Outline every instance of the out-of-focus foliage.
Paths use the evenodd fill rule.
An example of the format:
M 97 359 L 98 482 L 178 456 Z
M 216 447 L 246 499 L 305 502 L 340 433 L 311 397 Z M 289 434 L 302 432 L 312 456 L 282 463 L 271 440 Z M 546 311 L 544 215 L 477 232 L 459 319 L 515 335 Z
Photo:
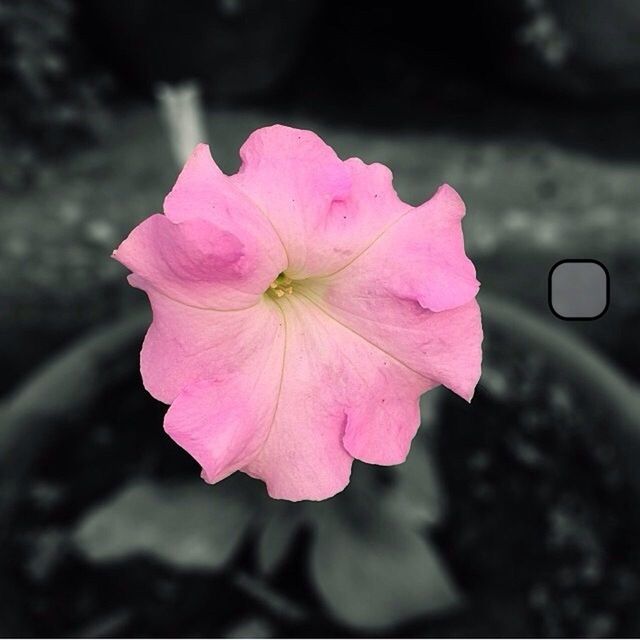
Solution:
M 312 533 L 307 561 L 309 576 L 331 616 L 352 628 L 385 629 L 434 612 L 450 609 L 460 602 L 457 590 L 427 536 L 425 525 L 438 519 L 442 501 L 436 477 L 422 437 L 416 440 L 407 464 L 382 471 L 359 465 L 354 469 L 352 484 L 341 494 L 325 502 L 288 503 L 267 498 L 262 487 L 242 477 L 233 477 L 212 488 L 200 482 L 156 483 L 134 481 L 83 517 L 74 533 L 74 541 L 85 557 L 96 563 L 119 561 L 143 554 L 172 567 L 216 571 L 233 568 L 233 556 L 249 533 L 256 552 L 258 571 L 268 580 L 285 560 L 299 534 L 304 530 Z
M 412 482 L 405 485 L 404 504 L 410 508 L 399 510 L 393 502 L 401 495 L 392 491 L 382 494 L 376 484 L 375 471 L 363 467 L 352 481 L 354 488 L 340 500 L 326 504 L 312 505 L 316 534 L 311 553 L 311 566 L 315 584 L 332 615 L 352 627 L 369 629 L 388 628 L 424 615 L 448 610 L 459 604 L 460 598 L 445 568 L 415 517 L 416 507 L 430 508 L 422 499 L 412 500 L 410 484 L 418 484 L 421 478 L 420 467 L 428 465 L 428 460 L 417 446 L 410 456 L 414 458 Z M 420 493 L 413 491 L 413 499 Z
M 269 513 L 265 515 L 257 544 L 257 558 L 259 569 L 263 574 L 268 575 L 274 573 L 284 561 L 293 541 L 305 523 L 304 512 L 294 504 L 283 502 L 274 502 L 269 509 Z
M 77 542 L 91 559 L 96 562 L 118 560 L 133 554 L 149 554 L 177 567 L 216 570 L 226 565 L 241 542 L 251 520 L 252 509 L 247 495 L 234 486 L 227 486 L 225 491 L 213 491 L 202 482 L 183 482 L 161 485 L 145 481 L 133 481 L 120 492 L 86 515 L 75 536 Z
M 72 4 L 67 0 L 0 0 L 0 90 L 2 97 L 2 109 L 0 115 L 0 181 L 4 186 L 21 187 L 34 175 L 45 157 L 58 154 L 76 142 L 92 138 L 104 125 L 104 114 L 101 109 L 99 98 L 105 86 L 105 78 L 88 77 L 80 68 L 72 37 Z
M 180 83 L 191 80 L 197 81 L 208 98 L 229 100 L 269 95 L 286 78 L 301 56 L 301 50 L 308 40 L 307 34 L 316 13 L 317 0 L 277 0 L 191 0 L 187 4 L 182 0 L 137 0 L 133 2 L 126 0 L 76 0 L 90 46 L 132 94 L 151 94 L 158 83 Z
M 637 93 L 640 87 L 638 77 L 640 66 L 640 4 L 635 0 L 620 0 L 598 1 L 585 4 L 584 0 L 522 0 L 521 22 L 515 33 L 515 40 L 519 48 L 515 61 L 515 70 L 527 81 L 542 88 L 585 98 Z M 519 3 L 502 3 L 506 6 Z

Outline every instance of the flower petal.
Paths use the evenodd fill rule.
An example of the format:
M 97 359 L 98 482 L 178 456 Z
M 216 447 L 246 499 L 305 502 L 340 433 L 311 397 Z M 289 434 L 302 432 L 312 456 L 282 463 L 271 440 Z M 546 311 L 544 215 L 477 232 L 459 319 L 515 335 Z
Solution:
M 242 470 L 264 480 L 272 497 L 293 500 L 328 498 L 342 490 L 348 482 L 353 455 L 380 464 L 395 464 L 404 460 L 419 424 L 418 400 L 420 393 L 434 384 L 411 371 L 330 317 L 300 292 L 281 299 L 286 325 L 285 364 L 280 398 L 271 431 L 262 451 Z
M 147 383 L 157 374 L 151 365 L 156 362 L 169 369 L 182 381 L 192 379 L 174 399 L 165 417 L 165 429 L 172 439 L 196 459 L 203 469 L 203 478 L 210 483 L 217 482 L 245 465 L 262 447 L 271 427 L 281 388 L 285 336 L 281 313 L 266 301 L 258 310 L 236 313 L 217 313 L 218 317 L 207 319 L 212 326 L 208 327 L 205 317 L 193 318 L 190 326 L 181 318 L 182 328 L 173 323 L 166 327 L 176 338 L 173 351 L 161 353 L 160 346 L 171 344 L 151 332 L 153 346 L 144 345 L 148 354 L 142 358 L 146 365 Z M 209 353 L 200 351 L 192 355 L 185 354 L 179 345 L 181 339 L 190 344 L 195 335 L 202 345 L 209 343 Z
M 474 298 L 479 287 L 473 266 L 464 253 L 460 220 L 464 213 L 462 201 L 450 187 L 443 186 L 429 202 L 406 213 L 349 265 L 330 277 L 308 282 L 308 289 L 314 300 L 331 315 L 426 378 L 440 383 L 469 400 L 472 396 L 480 374 L 482 332 L 479 308 Z
M 245 244 L 253 246 L 268 261 L 279 267 L 278 273 L 286 267 L 286 256 L 281 242 L 272 224 L 264 214 L 234 183 L 231 178 L 223 174 L 213 159 L 208 144 L 198 144 L 180 174 L 174 186 L 165 199 L 163 208 L 167 217 L 174 222 L 182 222 L 196 218 L 210 221 L 223 230 L 232 233 Z
M 153 321 L 146 335 L 141 352 L 141 372 L 146 389 L 157 399 L 170 404 L 185 387 L 203 379 L 225 379 L 247 369 L 248 373 L 257 361 L 264 361 L 269 358 L 281 361 L 284 344 L 284 327 L 281 313 L 274 304 L 264 300 L 248 309 L 227 311 L 217 311 L 186 306 L 160 293 L 140 277 L 132 275 L 130 279 L 131 284 L 146 291 L 149 297 L 153 313 Z M 281 366 L 273 371 L 274 375 L 280 372 Z
M 341 162 L 332 149 L 312 132 L 277 125 L 257 130 L 249 137 L 240 151 L 243 163 L 239 172 L 232 179 L 263 211 L 273 224 L 286 248 L 289 260 L 287 274 L 295 279 L 328 275 L 344 267 L 370 245 L 385 229 L 414 208 L 399 199 L 393 187 L 391 170 L 379 163 L 367 164 L 355 157 Z M 455 195 L 452 206 L 462 202 Z
M 377 359 L 382 361 L 369 372 L 368 393 L 352 403 L 348 410 L 348 418 L 343 439 L 344 446 L 353 457 L 370 464 L 387 465 L 402 464 L 407 458 L 412 441 L 420 425 L 419 396 L 438 384 L 413 374 L 391 358 L 385 360 L 381 351 Z M 370 360 L 377 360 L 370 355 Z
M 278 390 L 273 377 L 261 375 L 251 375 L 246 372 L 229 376 L 223 380 L 201 380 L 186 387 L 173 402 L 166 414 L 164 424 L 165 432 L 201 465 L 203 479 L 209 483 L 218 482 L 241 468 L 260 450 L 268 434 Z M 249 399 L 245 390 L 248 386 L 254 393 Z
M 166 216 L 157 214 L 143 221 L 113 253 L 114 257 L 165 294 L 187 304 L 210 308 L 241 308 L 250 305 L 286 267 L 286 253 L 273 227 L 264 215 L 216 166 L 206 145 L 198 145 L 165 201 Z
M 308 245 L 312 250 L 308 251 L 304 276 L 325 276 L 345 266 L 361 252 L 391 223 L 412 207 L 399 199 L 393 187 L 391 170 L 380 163 L 366 164 L 357 158 L 351 158 L 342 163 L 349 172 L 351 187 L 349 193 L 343 198 L 332 202 L 328 212 L 307 241 Z
M 251 241 L 242 242 L 235 236 L 207 220 L 194 218 L 176 224 L 165 216 L 156 213 L 136 227 L 113 254 L 115 258 L 165 295 L 185 304 L 204 308 L 239 309 L 255 304 L 278 273 L 279 266 L 273 266 Z
M 276 125 L 258 130 L 251 134 L 240 150 L 242 165 L 238 173 L 231 178 L 263 211 L 270 219 L 287 250 L 289 262 L 287 273 L 294 278 L 303 277 L 318 258 L 318 253 L 323 254 L 327 252 L 318 233 L 322 230 L 332 203 L 347 197 L 350 187 L 350 173 L 332 149 L 315 134 L 309 131 Z

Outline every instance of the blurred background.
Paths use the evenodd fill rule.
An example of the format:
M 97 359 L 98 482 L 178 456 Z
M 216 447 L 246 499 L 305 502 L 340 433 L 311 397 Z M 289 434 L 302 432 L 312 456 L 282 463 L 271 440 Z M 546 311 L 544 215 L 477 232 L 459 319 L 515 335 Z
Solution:
M 635 0 L 499 0 L 435 3 L 266 0 L 111 0 L 0 0 L 0 355 L 0 636 L 164 637 L 457 636 L 637 636 L 640 632 L 640 214 L 640 4 Z M 466 200 L 465 244 L 478 269 L 486 335 L 483 376 L 472 405 L 438 390 L 423 397 L 423 424 L 407 464 L 388 469 L 356 465 L 352 483 L 343 494 L 322 504 L 289 504 L 267 499 L 262 484 L 237 476 L 209 488 L 199 481 L 197 465 L 163 434 L 163 407 L 144 392 L 137 371 L 140 342 L 149 319 L 144 296 L 126 285 L 125 270 L 108 256 L 132 227 L 160 207 L 190 146 L 205 137 L 223 171 L 236 171 L 238 149 L 252 129 L 275 122 L 314 129 L 344 158 L 354 156 L 390 166 L 400 197 L 414 205 L 425 200 L 445 180 Z M 611 276 L 611 305 L 605 316 L 590 322 L 562 322 L 547 307 L 547 276 L 552 265 L 566 258 L 598 259 Z

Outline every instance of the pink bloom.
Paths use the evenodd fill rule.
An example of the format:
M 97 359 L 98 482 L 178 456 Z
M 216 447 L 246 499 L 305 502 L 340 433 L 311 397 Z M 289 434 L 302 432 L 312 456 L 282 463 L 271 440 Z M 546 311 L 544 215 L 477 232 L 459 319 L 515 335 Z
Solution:
M 353 458 L 374 464 L 393 465 L 404 461 L 419 424 L 418 396 L 440 383 L 470 401 L 480 374 L 482 333 L 474 267 L 464 252 L 461 224 L 465 206 L 455 190 L 444 184 L 428 202 L 416 208 L 402 202 L 393 189 L 391 172 L 381 164 L 368 165 L 355 158 L 343 161 L 314 133 L 277 125 L 255 131 L 241 148 L 242 165 L 237 175 L 225 176 L 215 164 L 206 145 L 198 145 L 164 202 L 164 213 L 151 216 L 134 229 L 113 255 L 133 272 L 130 283 L 148 293 L 154 318 L 141 351 L 141 370 L 145 387 L 156 398 L 170 405 L 164 424 L 166 432 L 201 464 L 203 478 L 212 484 L 239 470 L 264 481 L 272 497 L 293 500 L 329 498 L 348 485 Z

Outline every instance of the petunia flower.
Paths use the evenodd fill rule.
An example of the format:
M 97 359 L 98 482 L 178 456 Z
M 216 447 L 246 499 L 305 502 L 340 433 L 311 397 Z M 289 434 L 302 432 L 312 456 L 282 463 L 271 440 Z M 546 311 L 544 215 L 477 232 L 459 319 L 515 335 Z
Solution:
M 170 406 L 164 421 L 165 431 L 201 465 L 204 480 L 213 484 L 238 470 L 264 481 L 272 498 L 324 500 L 348 485 L 353 459 L 384 466 L 404 462 L 420 422 L 418 403 L 420 395 L 440 384 L 470 401 L 480 375 L 482 328 L 476 297 L 479 286 L 472 262 L 465 256 L 461 226 L 465 204 L 452 188 L 443 184 L 428 202 L 415 208 L 401 201 L 392 187 L 392 174 L 383 164 L 367 164 L 355 158 L 343 161 L 314 133 L 278 125 L 256 130 L 241 147 L 242 166 L 236 175 L 225 176 L 214 162 L 206 145 L 197 146 L 164 203 L 164 214 L 152 215 L 135 228 L 112 255 L 132 271 L 128 282 L 148 294 L 154 317 L 141 349 L 141 374 L 148 393 Z

